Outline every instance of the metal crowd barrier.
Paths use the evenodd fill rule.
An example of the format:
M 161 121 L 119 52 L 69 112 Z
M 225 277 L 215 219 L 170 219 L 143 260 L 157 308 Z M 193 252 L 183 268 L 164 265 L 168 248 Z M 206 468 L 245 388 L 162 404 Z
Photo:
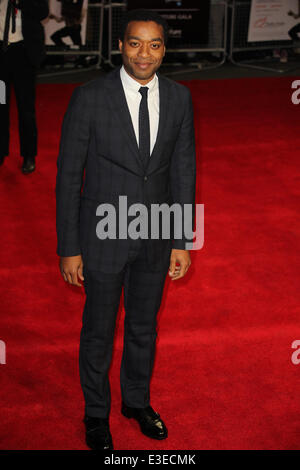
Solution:
M 212 0 L 210 10 L 209 35 L 208 43 L 204 44 L 183 44 L 178 48 L 167 48 L 167 54 L 164 63 L 166 63 L 168 54 L 176 54 L 177 60 L 180 53 L 188 54 L 190 65 L 203 65 L 203 60 L 195 63 L 196 53 L 213 53 L 216 59 L 212 64 L 206 67 L 216 67 L 220 66 L 225 62 L 226 58 L 227 26 L 227 0 Z M 108 42 L 107 61 L 111 66 L 115 66 L 120 54 L 118 46 L 118 34 L 124 14 L 127 10 L 127 1 L 117 3 L 110 0 L 106 6 L 109 10 L 108 15 Z M 173 63 L 173 65 L 178 65 L 178 63 Z
M 236 66 L 251 68 L 282 73 L 297 69 L 299 65 L 289 68 L 275 61 L 273 57 L 254 58 L 250 58 L 251 53 L 258 53 L 269 50 L 271 55 L 273 50 L 282 48 L 289 49 L 295 47 L 291 41 L 278 41 L 248 42 L 248 29 L 251 5 L 251 0 L 211 0 L 208 30 L 208 41 L 204 44 L 199 41 L 199 44 L 182 44 L 176 48 L 168 48 L 164 63 L 175 65 L 183 64 L 194 65 L 198 68 L 204 69 L 222 66 L 227 58 Z M 113 67 L 121 62 L 121 58 L 118 46 L 118 34 L 124 15 L 127 10 L 127 1 L 99 0 L 89 0 L 87 12 L 86 41 L 85 45 L 74 47 L 47 46 L 47 56 L 79 56 L 83 58 L 90 56 L 95 58 L 94 67 L 99 68 L 103 62 Z
M 251 1 L 247 0 L 241 1 L 233 0 L 230 6 L 232 10 L 231 18 L 230 45 L 228 58 L 235 66 L 257 69 L 267 71 L 272 71 L 280 73 L 285 73 L 297 69 L 299 65 L 291 68 L 285 67 L 279 62 L 276 63 L 276 60 L 272 56 L 260 58 L 242 58 L 242 53 L 247 56 L 251 51 L 255 52 L 264 51 L 271 51 L 278 49 L 289 49 L 295 47 L 290 40 L 282 41 L 270 41 L 248 42 L 248 28 L 251 9 Z M 275 64 L 277 66 L 271 66 Z M 262 64 L 263 61 L 265 65 Z
M 105 2 L 94 1 L 90 0 L 88 4 L 87 12 L 86 33 L 86 40 L 84 45 L 78 46 L 68 46 L 64 47 L 53 45 L 46 46 L 46 54 L 49 56 L 89 56 L 96 56 L 96 61 L 95 66 L 99 68 L 102 60 L 103 38 L 103 32 L 104 14 Z
M 108 1 L 108 3 L 106 6 L 108 9 L 108 27 L 107 50 L 107 62 L 112 66 L 116 65 L 115 64 L 113 59 L 115 55 L 119 55 L 120 53 L 118 46 L 118 42 L 119 36 L 118 38 L 119 29 L 122 23 L 123 18 L 127 10 L 127 3 L 126 1 L 118 3 L 116 2 Z

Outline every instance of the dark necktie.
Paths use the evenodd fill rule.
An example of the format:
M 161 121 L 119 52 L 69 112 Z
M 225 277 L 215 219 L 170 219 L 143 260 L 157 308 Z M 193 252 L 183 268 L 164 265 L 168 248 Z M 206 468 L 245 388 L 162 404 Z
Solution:
M 12 4 L 12 33 L 15 33 L 16 31 L 16 1 L 12 0 L 10 0 Z
M 141 93 L 142 97 L 140 104 L 139 111 L 139 149 L 142 160 L 145 166 L 146 166 L 150 157 L 150 127 L 148 106 L 147 95 L 148 91 L 148 87 L 140 87 L 139 92 Z
M 16 29 L 16 25 L 15 10 L 11 0 L 8 0 L 5 23 L 3 41 L 3 49 L 4 53 L 7 49 L 8 45 L 9 32 L 10 22 L 11 16 L 12 18 L 12 33 L 14 33 Z

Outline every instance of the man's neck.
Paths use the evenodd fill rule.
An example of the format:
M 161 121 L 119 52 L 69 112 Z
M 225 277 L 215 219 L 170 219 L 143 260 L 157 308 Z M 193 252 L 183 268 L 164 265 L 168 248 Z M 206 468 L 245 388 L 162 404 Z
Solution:
M 123 65 L 125 71 L 129 76 L 140 84 L 144 86 L 151 81 L 155 76 L 155 72 L 150 78 L 143 80 L 141 80 L 132 75 L 126 68 L 124 64 Z

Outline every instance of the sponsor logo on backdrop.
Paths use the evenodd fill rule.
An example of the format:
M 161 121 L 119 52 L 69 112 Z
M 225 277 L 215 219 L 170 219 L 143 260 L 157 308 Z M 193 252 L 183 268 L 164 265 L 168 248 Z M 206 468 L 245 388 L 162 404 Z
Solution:
M 260 0 L 252 0 L 248 27 L 248 42 L 273 41 L 290 40 L 289 31 L 295 24 L 299 23 L 299 20 L 294 13 L 298 11 L 298 0 L 264 0 L 263 2 Z

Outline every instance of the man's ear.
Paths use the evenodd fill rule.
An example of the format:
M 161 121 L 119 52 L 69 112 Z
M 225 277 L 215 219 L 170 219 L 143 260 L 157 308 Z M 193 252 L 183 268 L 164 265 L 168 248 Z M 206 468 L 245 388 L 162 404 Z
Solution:
M 123 42 L 119 39 L 118 43 L 119 45 L 119 50 L 122 54 L 123 45 Z

